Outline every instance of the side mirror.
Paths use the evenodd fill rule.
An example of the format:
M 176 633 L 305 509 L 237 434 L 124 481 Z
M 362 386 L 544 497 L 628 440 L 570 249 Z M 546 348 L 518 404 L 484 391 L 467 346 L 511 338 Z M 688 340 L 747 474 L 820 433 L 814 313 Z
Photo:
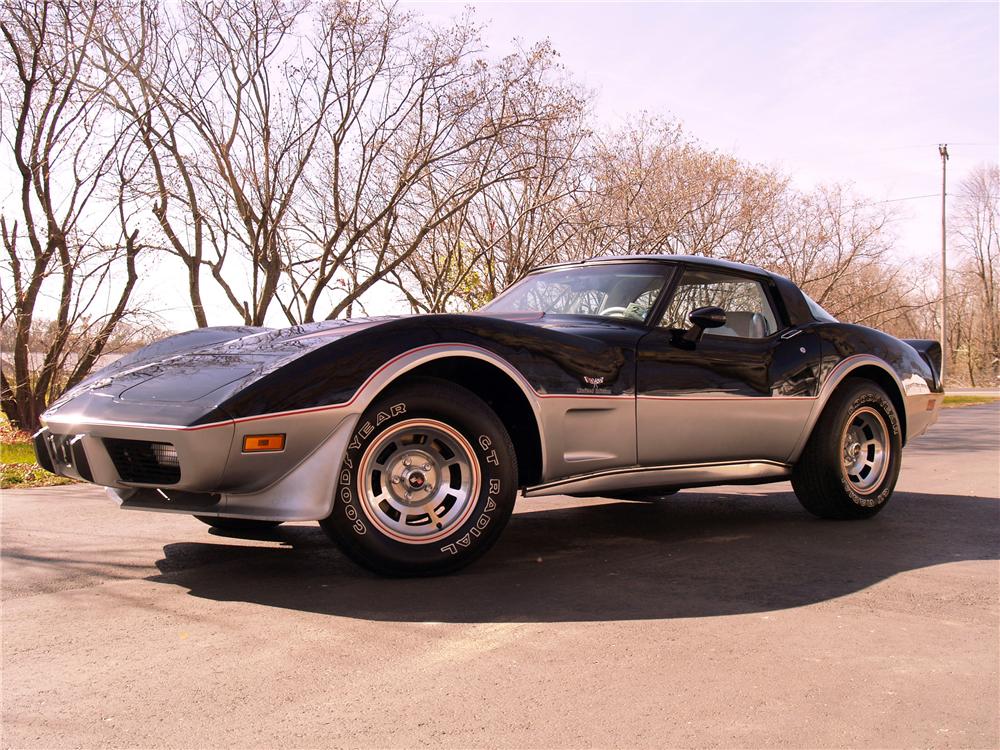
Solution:
M 683 335 L 683 339 L 692 344 L 700 340 L 706 329 L 722 327 L 726 325 L 726 314 L 723 309 L 715 306 L 708 306 L 699 308 L 691 312 L 688 317 L 692 325 Z

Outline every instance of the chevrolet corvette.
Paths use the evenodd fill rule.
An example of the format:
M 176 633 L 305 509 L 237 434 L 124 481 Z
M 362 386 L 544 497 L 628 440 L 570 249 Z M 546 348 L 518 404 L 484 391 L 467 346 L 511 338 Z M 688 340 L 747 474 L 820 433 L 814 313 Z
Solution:
M 468 564 L 489 549 L 506 525 L 517 497 L 556 495 L 649 498 L 692 487 L 788 481 L 806 510 L 824 519 L 869 519 L 885 506 L 894 490 L 905 445 L 935 422 L 943 399 L 940 345 L 935 341 L 901 340 L 874 329 L 838 322 L 785 277 L 754 267 L 701 257 L 648 255 L 604 258 L 535 269 L 477 312 L 324 321 L 285 328 L 215 327 L 175 335 L 127 355 L 67 392 L 49 407 L 34 440 L 38 463 L 51 472 L 104 486 L 120 508 L 190 514 L 226 533 L 250 533 L 290 521 L 317 521 L 349 558 L 378 573 L 399 576 L 447 573 Z

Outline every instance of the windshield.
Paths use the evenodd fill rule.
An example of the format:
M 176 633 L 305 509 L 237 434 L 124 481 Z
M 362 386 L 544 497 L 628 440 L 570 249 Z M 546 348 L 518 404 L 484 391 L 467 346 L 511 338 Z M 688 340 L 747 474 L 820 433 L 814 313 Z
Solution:
M 670 273 L 667 267 L 656 264 L 603 263 L 595 265 L 560 268 L 533 273 L 513 285 L 482 310 L 492 313 L 523 312 L 537 312 L 555 314 L 599 316 L 642 322 L 646 321 Z

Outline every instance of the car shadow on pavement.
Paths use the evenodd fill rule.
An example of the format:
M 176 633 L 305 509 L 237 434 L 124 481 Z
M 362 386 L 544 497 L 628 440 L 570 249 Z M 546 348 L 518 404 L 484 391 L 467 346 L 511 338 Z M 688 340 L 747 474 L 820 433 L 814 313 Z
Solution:
M 884 513 L 867 522 L 826 522 L 807 516 L 790 493 L 754 493 L 738 495 L 686 492 L 655 504 L 622 502 L 530 511 L 530 500 L 520 500 L 519 510 L 494 549 L 474 565 L 452 576 L 417 579 L 382 579 L 358 569 L 329 544 L 318 526 L 291 525 L 267 535 L 268 547 L 192 542 L 168 544 L 153 581 L 189 589 L 191 595 L 214 600 L 241 601 L 301 611 L 383 621 L 486 622 L 542 622 L 622 620 L 695 617 L 772 611 L 811 604 L 857 592 L 899 573 L 950 562 L 999 559 L 1000 503 L 994 498 L 898 493 Z

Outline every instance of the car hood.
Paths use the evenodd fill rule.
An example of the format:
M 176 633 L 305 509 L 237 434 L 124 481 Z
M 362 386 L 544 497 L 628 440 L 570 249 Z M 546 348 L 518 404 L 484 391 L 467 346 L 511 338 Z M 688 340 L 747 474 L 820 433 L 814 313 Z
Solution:
M 442 320 L 453 318 L 456 326 L 470 326 L 483 319 L 499 320 L 511 324 L 544 328 L 585 339 L 598 330 L 635 328 L 620 321 L 534 313 L 474 314 L 366 317 L 302 324 L 281 329 L 247 328 L 200 329 L 152 344 L 93 375 L 53 404 L 50 412 L 57 411 L 74 399 L 80 408 L 99 400 L 106 404 L 101 411 L 111 408 L 124 419 L 142 411 L 142 405 L 161 404 L 158 415 L 174 414 L 171 420 L 185 421 L 223 403 L 231 395 L 313 351 L 350 336 L 394 323 L 402 324 L 410 328 L 423 322 L 440 326 Z
M 588 332 L 635 327 L 616 319 L 605 319 L 583 316 L 558 315 L 531 312 L 495 314 L 481 313 L 460 314 L 403 315 L 353 318 L 296 325 L 282 329 L 268 329 L 247 336 L 197 349 L 192 354 L 203 356 L 264 355 L 285 357 L 298 355 L 342 338 L 383 325 L 401 320 L 426 318 L 431 319 L 480 317 L 501 320 L 586 336 Z
M 265 329 L 247 336 L 198 348 L 190 353 L 203 356 L 214 355 L 256 355 L 293 356 L 316 348 L 349 335 L 393 321 L 412 316 L 382 316 L 325 321 L 296 325 L 281 329 Z
M 299 325 L 283 329 L 247 329 L 248 334 L 228 340 L 198 345 L 159 357 L 141 358 L 130 366 L 100 373 L 89 385 L 116 399 L 129 402 L 160 402 L 181 403 L 198 401 L 222 388 L 257 378 L 308 352 L 338 339 L 396 318 L 396 317 L 341 320 Z

